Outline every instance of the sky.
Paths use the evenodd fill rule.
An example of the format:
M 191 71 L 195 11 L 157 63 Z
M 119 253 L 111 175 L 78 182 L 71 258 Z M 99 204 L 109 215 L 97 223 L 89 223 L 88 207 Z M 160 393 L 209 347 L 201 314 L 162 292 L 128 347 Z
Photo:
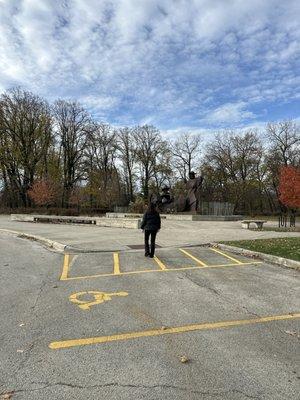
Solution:
M 82 103 L 96 119 L 117 125 L 153 124 L 168 136 L 175 136 L 184 131 L 196 132 L 264 126 L 268 120 L 300 119 L 300 0 L 73 0 L 0 0 L 0 92 L 15 86 L 20 86 L 44 97 L 51 102 L 58 98 L 75 99 Z

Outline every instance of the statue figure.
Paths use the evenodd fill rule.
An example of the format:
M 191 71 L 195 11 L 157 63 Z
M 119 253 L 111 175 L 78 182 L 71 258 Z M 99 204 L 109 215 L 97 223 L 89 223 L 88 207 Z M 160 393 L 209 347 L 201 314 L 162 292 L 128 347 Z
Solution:
M 162 189 L 162 194 L 160 195 L 161 201 L 161 202 L 163 205 L 166 204 L 170 204 L 172 200 L 171 201 L 170 188 L 166 186 L 165 185 Z
M 168 213 L 176 211 L 177 212 L 185 212 L 187 211 L 196 212 L 198 209 L 200 194 L 200 190 L 202 186 L 203 178 L 202 176 L 196 177 L 195 173 L 192 170 L 189 175 L 189 180 L 186 184 L 186 189 L 181 192 L 175 199 L 171 196 L 169 187 L 165 186 L 162 188 L 161 193 L 151 193 L 149 197 L 149 202 L 156 204 L 156 205 L 161 212 L 166 212 Z
M 187 207 L 186 211 L 190 211 L 194 212 L 198 210 L 199 200 L 199 192 L 202 186 L 203 178 L 202 176 L 196 177 L 195 172 L 191 171 L 189 174 L 189 180 L 186 185 L 187 191 Z
M 164 186 L 161 191 L 163 192 L 161 194 L 151 193 L 149 200 L 151 203 L 156 204 L 156 205 L 161 212 L 170 212 L 172 208 L 173 200 L 170 193 L 170 188 L 166 186 Z

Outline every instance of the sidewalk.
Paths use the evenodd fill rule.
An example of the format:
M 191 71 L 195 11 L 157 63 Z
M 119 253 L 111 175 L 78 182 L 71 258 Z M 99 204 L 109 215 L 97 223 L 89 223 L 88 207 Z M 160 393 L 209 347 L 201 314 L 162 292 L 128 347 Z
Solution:
M 11 221 L 9 215 L 0 215 L 0 228 L 43 237 L 66 245 L 87 251 L 118 251 L 127 250 L 131 248 L 130 246 L 143 245 L 143 238 L 142 231 L 138 230 L 119 228 L 110 228 L 93 226 L 75 225 L 69 225 L 34 223 Z M 287 237 L 300 237 L 300 232 L 251 231 L 241 228 L 241 222 L 229 222 L 189 221 L 168 221 L 162 220 L 162 228 L 157 237 L 157 244 L 163 247 L 182 247 L 192 245 L 198 245 L 221 241 Z M 266 226 L 271 226 L 272 222 L 268 222 Z

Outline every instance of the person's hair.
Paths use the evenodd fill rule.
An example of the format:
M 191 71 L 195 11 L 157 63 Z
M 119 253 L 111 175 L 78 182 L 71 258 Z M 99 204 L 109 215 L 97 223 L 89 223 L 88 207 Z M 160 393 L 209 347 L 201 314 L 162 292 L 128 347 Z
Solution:
M 148 212 L 153 213 L 157 212 L 156 205 L 155 203 L 150 202 L 147 209 Z

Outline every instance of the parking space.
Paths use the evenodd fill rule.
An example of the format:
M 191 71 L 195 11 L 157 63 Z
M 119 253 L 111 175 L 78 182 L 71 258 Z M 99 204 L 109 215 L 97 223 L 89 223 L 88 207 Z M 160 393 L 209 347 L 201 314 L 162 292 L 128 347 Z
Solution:
M 49 347 L 54 350 L 96 344 L 128 340 L 139 338 L 162 336 L 197 331 L 239 327 L 299 319 L 300 314 L 291 310 L 285 306 L 274 309 L 273 305 L 261 307 L 262 303 L 268 298 L 268 293 L 262 295 L 262 286 L 258 275 L 262 262 L 227 253 L 214 248 L 195 247 L 189 248 L 159 249 L 154 259 L 144 257 L 143 252 L 139 251 L 90 254 L 65 255 L 60 280 L 67 283 L 64 301 L 61 306 L 62 314 L 60 318 L 62 325 L 72 312 L 76 322 L 76 328 L 68 323 L 68 329 L 55 340 L 49 343 Z M 254 293 L 253 289 L 254 281 L 259 287 L 259 308 L 249 316 L 248 307 L 250 293 Z M 220 289 L 225 293 L 226 308 L 218 296 Z M 281 285 L 280 291 L 277 295 L 285 295 Z M 235 306 L 229 307 L 231 301 Z M 83 327 L 79 321 L 85 322 Z
M 61 280 L 73 280 L 123 276 L 125 275 L 149 273 L 154 272 L 162 272 L 166 273 L 188 269 L 211 268 L 238 267 L 257 264 L 261 264 L 261 262 L 252 260 L 241 256 L 237 257 L 214 248 L 178 248 L 157 251 L 157 255 L 152 259 L 144 256 L 142 251 L 92 254 L 65 255 L 63 268 L 61 276 Z

